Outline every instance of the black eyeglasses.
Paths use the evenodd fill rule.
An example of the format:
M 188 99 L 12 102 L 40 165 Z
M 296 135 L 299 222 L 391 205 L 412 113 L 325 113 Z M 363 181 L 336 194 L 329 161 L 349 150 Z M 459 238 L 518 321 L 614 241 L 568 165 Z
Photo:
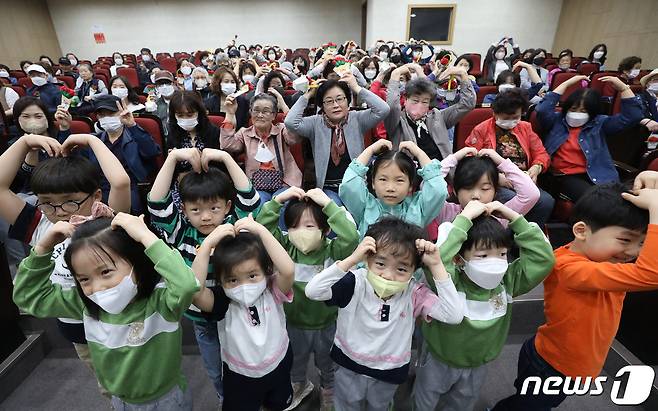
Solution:
M 81 205 L 88 199 L 90 198 L 92 194 L 89 194 L 83 199 L 79 201 L 73 201 L 73 200 L 58 204 L 45 203 L 37 204 L 37 208 L 45 215 L 50 215 L 55 213 L 57 208 L 61 208 L 65 212 L 69 213 L 73 213 L 79 210 Z

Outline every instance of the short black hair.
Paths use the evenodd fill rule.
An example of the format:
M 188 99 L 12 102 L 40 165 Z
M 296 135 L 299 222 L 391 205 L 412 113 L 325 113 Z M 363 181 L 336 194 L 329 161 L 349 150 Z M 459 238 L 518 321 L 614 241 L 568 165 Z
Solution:
M 137 286 L 137 299 L 148 298 L 152 293 L 160 279 L 160 275 L 155 269 L 153 262 L 147 256 L 143 245 L 129 236 L 122 228 L 112 229 L 111 224 L 112 218 L 100 218 L 83 223 L 74 231 L 71 241 L 64 254 L 64 259 L 75 281 L 77 290 L 90 315 L 97 320 L 100 307 L 85 295 L 78 280 L 72 260 L 72 256 L 76 251 L 81 250 L 86 253 L 93 253 L 100 260 L 110 260 L 113 264 L 117 264 L 109 253 L 111 252 L 118 257 L 123 259 L 133 266 L 133 272 Z
M 586 110 L 590 118 L 590 120 L 602 113 L 601 102 L 601 96 L 599 92 L 590 88 L 580 88 L 568 96 L 562 107 L 562 115 L 565 116 L 573 106 L 581 106 L 581 103 Z
M 558 60 L 563 57 L 566 56 L 573 57 L 573 51 L 570 49 L 565 49 L 561 51 L 558 56 Z
M 180 197 L 182 202 L 195 201 L 210 201 L 220 199 L 227 201 L 233 200 L 236 194 L 235 188 L 232 181 L 228 175 L 216 167 L 210 167 L 208 171 L 200 173 L 192 172 L 185 175 L 181 180 L 179 184 L 179 189 Z
M 499 114 L 515 114 L 520 107 L 523 114 L 528 109 L 528 100 L 526 94 L 520 88 L 516 87 L 497 94 L 492 105 L 493 112 Z
M 260 100 L 265 100 L 271 103 L 273 112 L 276 114 L 278 113 L 278 103 L 276 98 L 272 95 L 268 93 L 261 93 L 252 97 L 249 104 L 249 109 L 252 110 L 255 103 Z
M 111 95 L 112 84 L 117 80 L 120 80 L 126 87 L 128 91 L 128 95 L 127 98 L 129 102 L 135 105 L 141 104 L 138 95 L 132 87 L 129 81 L 125 76 L 121 75 L 114 75 L 109 81 L 108 87 Z
M 423 77 L 414 79 L 407 82 L 405 88 L 405 93 L 407 98 L 416 95 L 425 94 L 429 94 L 432 102 L 436 97 L 436 88 L 435 84 L 426 78 Z
M 636 64 L 641 63 L 642 63 L 642 59 L 640 57 L 634 56 L 629 56 L 621 60 L 618 67 L 618 71 L 630 71 Z
M 325 234 L 330 228 L 327 215 L 322 211 L 322 207 L 312 201 L 305 199 L 292 199 L 287 204 L 284 213 L 284 221 L 287 228 L 293 228 L 297 227 L 302 216 L 305 211 L 309 210 L 312 216 L 319 228 Z
M 144 53 L 145 52 L 149 53 L 147 54 L 152 54 L 150 49 L 146 47 L 144 47 L 140 50 L 140 54 Z
M 455 169 L 453 181 L 453 188 L 455 193 L 462 189 L 468 189 L 474 187 L 483 175 L 488 175 L 491 182 L 495 190 L 498 190 L 499 180 L 498 168 L 492 159 L 486 156 L 468 156 L 459 161 Z
M 465 251 L 471 250 L 476 247 L 486 249 L 497 247 L 509 249 L 513 246 L 513 239 L 512 234 L 509 228 L 505 228 L 495 217 L 487 215 L 480 215 L 472 220 L 472 226 L 468 231 L 467 238 L 462 244 L 459 252 L 462 256 Z
M 24 66 L 26 64 L 30 65 L 33 64 L 32 62 L 27 60 L 22 60 L 24 61 L 20 61 L 19 66 L 21 69 L 22 71 Z M 25 74 L 27 74 L 26 72 Z
M 467 54 L 463 54 L 458 57 L 457 58 L 454 63 L 455 67 L 461 60 L 464 60 L 468 62 L 469 66 L 469 68 L 467 72 L 471 72 L 470 71 L 474 66 L 473 60 L 470 55 Z
M 380 167 L 393 163 L 407 176 L 412 187 L 416 187 L 419 182 L 416 165 L 411 157 L 403 151 L 387 150 L 378 154 L 371 167 L 369 167 L 366 177 L 368 187 L 371 193 L 374 195 L 373 181 Z
M 275 78 L 279 78 L 284 89 L 286 85 L 286 81 L 281 72 L 275 70 L 271 70 L 264 78 L 263 81 L 263 88 L 264 92 L 268 92 L 268 90 L 270 86 L 271 81 Z
M 502 70 L 504 71 L 500 72 L 496 80 L 495 84 L 496 86 L 500 86 L 502 84 L 506 84 L 508 79 L 511 77 L 513 79 L 513 83 L 517 86 L 515 87 L 520 87 L 520 82 L 521 82 L 519 74 L 513 71 L 509 70 Z
M 332 88 L 337 87 L 341 89 L 344 93 L 347 99 L 348 107 L 351 102 L 351 91 L 349 87 L 346 83 L 342 81 L 332 80 L 327 80 L 319 86 L 316 92 L 315 102 L 317 107 L 323 108 L 323 102 L 325 94 Z
M 645 232 L 649 223 L 649 215 L 648 211 L 640 208 L 625 199 L 620 195 L 624 192 L 629 192 L 629 188 L 626 184 L 620 183 L 606 183 L 608 184 L 597 185 L 592 187 L 578 200 L 572 210 L 570 221 L 572 225 L 580 221 L 585 222 L 590 228 L 594 232 L 600 229 L 611 226 L 619 226 L 631 230 L 637 230 Z
M 265 275 L 272 275 L 274 270 L 273 263 L 266 250 L 259 236 L 249 232 L 239 232 L 233 237 L 226 237 L 219 241 L 210 260 L 214 270 L 217 280 L 221 280 L 232 273 L 234 267 L 245 261 L 252 259 L 256 259 L 259 263 Z
M 93 194 L 100 188 L 101 180 L 101 171 L 96 165 L 86 158 L 79 155 L 73 155 L 65 157 L 50 157 L 41 162 L 35 167 L 30 180 L 30 184 L 32 191 L 36 194 L 62 194 L 80 192 L 88 194 Z
M 426 232 L 420 227 L 406 222 L 396 217 L 383 217 L 375 223 L 370 225 L 365 235 L 371 237 L 375 240 L 377 249 L 385 249 L 393 255 L 397 257 L 403 257 L 412 256 L 412 265 L 416 268 L 420 266 L 422 259 L 422 255 L 417 251 L 416 242 L 417 239 L 426 239 Z

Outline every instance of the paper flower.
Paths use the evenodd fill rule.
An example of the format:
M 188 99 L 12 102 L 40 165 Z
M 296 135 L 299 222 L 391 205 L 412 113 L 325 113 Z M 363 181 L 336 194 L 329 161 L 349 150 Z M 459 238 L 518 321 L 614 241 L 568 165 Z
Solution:
M 60 89 L 60 91 L 62 95 L 63 96 L 70 99 L 75 96 L 75 91 L 71 89 L 66 86 L 61 86 Z

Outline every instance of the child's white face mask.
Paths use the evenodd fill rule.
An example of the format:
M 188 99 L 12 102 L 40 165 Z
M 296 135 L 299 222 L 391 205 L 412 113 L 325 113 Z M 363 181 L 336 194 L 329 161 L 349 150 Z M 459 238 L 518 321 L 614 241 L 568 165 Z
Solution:
M 508 263 L 506 259 L 501 258 L 489 257 L 490 258 L 476 259 L 465 261 L 464 270 L 469 279 L 482 288 L 490 290 L 496 288 L 501 282 L 508 268 Z
M 251 283 L 245 284 L 232 288 L 223 287 L 226 296 L 235 301 L 248 307 L 253 306 L 256 301 L 261 295 L 265 291 L 267 283 L 266 278 L 257 283 Z
M 138 288 L 132 279 L 133 268 L 132 267 L 130 273 L 124 277 L 122 281 L 114 287 L 104 290 L 96 292 L 87 297 L 99 306 L 105 311 L 111 314 L 117 314 L 121 313 L 137 294 Z

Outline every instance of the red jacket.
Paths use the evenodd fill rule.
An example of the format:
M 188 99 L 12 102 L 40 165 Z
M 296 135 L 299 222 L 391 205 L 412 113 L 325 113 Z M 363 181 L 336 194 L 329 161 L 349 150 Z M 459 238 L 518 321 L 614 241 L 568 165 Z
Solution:
M 542 172 L 547 171 L 550 163 L 550 157 L 543 145 L 538 135 L 533 131 L 530 123 L 525 121 L 520 121 L 516 127 L 512 131 L 519 142 L 528 159 L 528 168 L 537 163 L 543 167 Z M 495 117 L 490 119 L 482 122 L 475 127 L 465 142 L 466 146 L 473 147 L 479 150 L 483 148 L 496 149 Z

